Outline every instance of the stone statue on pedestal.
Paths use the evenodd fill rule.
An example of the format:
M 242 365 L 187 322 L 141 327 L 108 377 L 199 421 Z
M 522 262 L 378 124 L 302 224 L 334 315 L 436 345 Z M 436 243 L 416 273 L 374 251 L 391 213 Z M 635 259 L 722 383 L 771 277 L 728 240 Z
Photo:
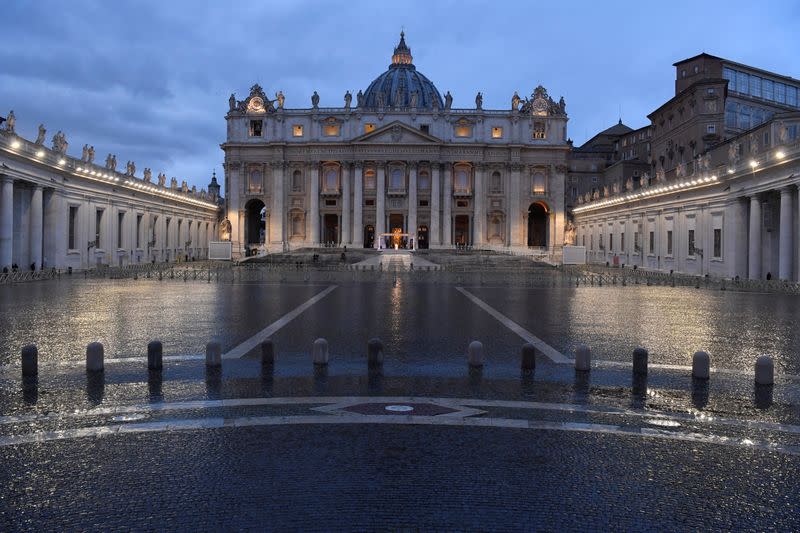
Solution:
M 236 110 L 236 101 L 235 96 L 232 92 L 229 98 L 229 111 L 232 112 Z
M 512 111 L 517 111 L 521 100 L 517 92 L 518 91 L 515 91 L 512 97 L 512 102 L 511 107 Z
M 344 96 L 345 106 L 346 109 L 350 109 L 351 106 L 352 96 L 348 89 L 345 94 Z
M 477 110 L 481 110 L 482 108 L 483 97 L 481 92 L 478 92 L 475 99 L 476 107 Z
M 158 185 L 161 187 L 165 187 L 166 183 L 166 176 L 163 172 L 158 174 L 157 179 Z
M 146 183 L 150 183 L 151 182 L 152 174 L 151 169 L 146 167 L 143 172 L 143 178 Z
M 13 110 L 10 110 L 6 118 L 6 123 L 5 130 L 10 133 L 15 133 L 15 126 L 16 120 L 15 115 Z
M 364 97 L 363 93 L 360 89 L 356 95 L 357 101 L 357 106 L 361 109 L 364 105 Z
M 450 110 L 452 105 L 452 101 L 453 99 L 449 91 L 448 90 L 445 96 L 445 108 L 446 110 Z
M 566 223 L 564 233 L 564 245 L 575 245 L 576 241 L 576 230 L 574 225 L 572 221 L 568 220 Z
M 418 92 L 416 91 L 412 91 L 410 97 L 410 107 L 412 108 L 416 108 L 418 104 Z
M 95 150 L 93 146 L 89 146 L 87 153 L 87 162 L 91 164 L 92 164 L 95 158 Z
M 320 98 L 316 90 L 314 92 L 311 97 L 311 101 L 313 109 L 314 108 L 318 108 Z
M 46 130 L 43 124 L 40 124 L 38 128 L 38 134 L 35 143 L 37 145 L 41 145 L 44 143 L 46 132 Z
M 184 180 L 182 180 L 181 186 L 181 190 L 183 193 L 187 193 L 189 190 L 187 182 Z
M 276 93 L 276 100 L 278 105 L 278 109 L 283 109 L 284 107 L 285 98 L 281 90 Z
M 176 190 L 178 187 L 178 183 L 176 178 L 172 176 L 170 184 L 170 189 L 172 190 Z
M 82 149 L 82 152 L 81 161 L 86 162 L 88 159 L 88 144 L 85 144 Z

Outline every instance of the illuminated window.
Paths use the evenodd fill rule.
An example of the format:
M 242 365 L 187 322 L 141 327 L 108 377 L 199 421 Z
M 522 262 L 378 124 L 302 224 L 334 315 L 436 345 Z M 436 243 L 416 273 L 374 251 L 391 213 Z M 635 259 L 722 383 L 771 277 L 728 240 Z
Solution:
M 302 137 L 304 133 L 303 125 L 293 125 L 293 136 L 296 137 Z
M 340 135 L 340 125 L 333 123 L 331 124 L 325 124 L 323 128 L 323 132 L 324 136 L 331 137 L 336 137 Z
M 532 179 L 532 190 L 533 194 L 544 194 L 546 184 L 544 172 L 541 170 L 535 170 Z
M 454 132 L 456 137 L 463 138 L 472 137 L 472 126 L 468 124 L 460 124 L 455 126 Z
M 545 126 L 544 122 L 536 121 L 538 122 L 534 122 L 533 131 L 533 139 L 545 139 L 546 137 L 545 130 Z
M 262 133 L 263 121 L 261 120 L 250 120 L 249 135 L 252 137 L 261 137 Z
M 492 138 L 498 139 L 503 137 L 503 128 L 501 127 L 493 127 L 492 130 L 491 134 Z
M 248 192 L 253 193 L 262 193 L 262 174 L 260 170 L 252 169 L 248 176 Z
M 374 170 L 366 170 L 364 176 L 364 188 L 367 190 L 376 190 L 376 175 Z
M 376 125 L 373 123 L 365 123 L 364 126 L 364 133 L 369 133 L 375 130 L 376 129 Z

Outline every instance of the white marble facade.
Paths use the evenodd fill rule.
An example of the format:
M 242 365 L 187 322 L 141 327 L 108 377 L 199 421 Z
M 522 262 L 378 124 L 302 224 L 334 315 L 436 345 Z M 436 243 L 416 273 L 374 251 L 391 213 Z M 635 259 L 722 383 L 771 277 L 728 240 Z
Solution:
M 564 178 L 569 149 L 566 132 L 567 119 L 564 102 L 554 102 L 543 87 L 537 87 L 529 99 L 510 98 L 507 110 L 484 110 L 479 92 L 474 109 L 452 109 L 449 92 L 443 97 L 429 80 L 416 71 L 402 36 L 389 68 L 364 91 L 345 95 L 342 107 L 319 107 L 320 98 L 315 92 L 308 108 L 284 108 L 284 102 L 295 96 L 276 93 L 272 101 L 257 84 L 243 101 L 230 96 L 226 140 L 224 144 L 226 214 L 235 256 L 245 255 L 247 249 L 273 251 L 322 246 L 375 247 L 399 245 L 411 248 L 438 248 L 468 245 L 479 248 L 559 250 L 564 241 Z
M 82 158 L 71 158 L 67 153 L 67 143 L 61 131 L 54 137 L 52 149 L 44 146 L 44 128 L 40 127 L 40 137 L 33 142 L 17 135 L 12 125 L 0 130 L 0 271 L 10 271 L 14 265 L 21 271 L 48 269 L 85 269 L 103 265 L 122 266 L 138 263 L 199 259 L 207 257 L 209 240 L 218 240 L 218 208 L 215 197 L 178 187 L 175 182 L 168 185 L 163 177 L 151 183 L 151 171 L 144 168 L 143 177 L 136 177 L 135 164 L 129 161 L 124 172 L 117 172 L 111 164 L 99 165 L 93 163 L 94 148 L 84 147 Z
M 776 115 L 770 122 L 725 142 L 676 170 L 650 180 L 643 179 L 643 187 L 579 205 L 574 211 L 578 245 L 586 246 L 588 261 L 597 263 L 622 264 L 657 270 L 732 278 L 800 281 L 800 112 Z

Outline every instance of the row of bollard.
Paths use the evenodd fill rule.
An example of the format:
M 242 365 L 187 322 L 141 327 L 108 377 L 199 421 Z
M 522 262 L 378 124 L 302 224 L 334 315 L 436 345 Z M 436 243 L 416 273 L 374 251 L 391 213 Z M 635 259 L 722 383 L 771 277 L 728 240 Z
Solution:
M 760 385 L 774 385 L 774 362 L 770 356 L 762 355 L 757 358 L 755 365 L 755 384 Z M 93 373 L 104 371 L 104 348 L 101 342 L 91 342 L 86 349 L 86 371 Z M 21 349 L 22 377 L 30 377 L 38 375 L 38 349 L 36 345 L 26 345 Z M 692 377 L 701 380 L 710 380 L 710 355 L 704 351 L 698 351 L 693 354 L 692 365 Z M 367 360 L 369 369 L 378 369 L 382 366 L 384 358 L 384 345 L 380 339 L 374 338 L 367 342 Z M 147 359 L 148 369 L 152 371 L 161 371 L 163 367 L 163 346 L 161 341 L 155 340 L 147 344 Z M 326 366 L 329 362 L 329 349 L 327 339 L 319 338 L 312 343 L 312 360 L 314 365 L 318 367 Z M 475 339 L 467 347 L 467 359 L 470 369 L 480 369 L 485 365 L 483 344 Z M 582 343 L 575 348 L 575 371 L 588 373 L 591 369 L 591 349 Z M 632 370 L 634 375 L 647 375 L 649 353 L 645 348 L 637 347 L 632 353 Z M 522 371 L 528 373 L 535 370 L 537 350 L 535 346 L 526 342 L 521 348 L 520 358 Z M 222 351 L 220 342 L 213 341 L 206 344 L 205 363 L 208 368 L 219 368 L 222 364 Z M 261 361 L 264 366 L 274 366 L 275 355 L 274 344 L 270 338 L 261 343 Z

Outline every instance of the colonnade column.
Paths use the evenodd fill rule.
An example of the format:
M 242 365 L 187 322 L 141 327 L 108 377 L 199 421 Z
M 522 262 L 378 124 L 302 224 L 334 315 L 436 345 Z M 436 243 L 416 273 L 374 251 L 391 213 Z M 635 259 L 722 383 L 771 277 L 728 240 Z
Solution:
M 431 169 L 431 229 L 429 239 L 429 244 L 433 247 L 437 246 L 441 244 L 440 231 L 440 166 L 438 162 L 433 162 Z
M 357 160 L 354 164 L 354 198 L 353 221 L 353 227 L 352 242 L 355 247 L 363 247 L 363 162 Z
M 474 234 L 473 245 L 483 245 L 485 241 L 485 231 L 486 217 L 484 213 L 484 202 L 485 198 L 484 191 L 484 184 L 485 164 L 477 164 L 475 170 L 475 189 L 473 192 L 474 212 L 474 220 L 473 224 L 474 230 Z
M 757 194 L 750 197 L 750 214 L 748 244 L 748 277 L 751 279 L 761 279 L 761 228 L 762 220 L 760 199 Z
M 452 220 L 452 163 L 445 163 L 444 178 L 443 218 L 442 225 L 442 244 L 446 246 L 452 246 L 452 232 L 451 228 Z
M 312 246 L 318 246 L 320 241 L 319 232 L 320 227 L 319 212 L 319 169 L 317 163 L 311 163 L 308 168 L 311 175 L 310 196 L 310 216 L 309 220 L 310 228 L 309 235 Z
M 285 163 L 282 161 L 273 163 L 272 169 L 273 173 L 272 207 L 270 219 L 270 227 L 271 243 L 276 244 L 283 244 L 284 197 L 284 171 Z
M 792 190 L 791 185 L 780 189 L 780 219 L 779 242 L 779 279 L 784 280 L 791 280 L 793 276 L 792 266 L 793 244 L 793 217 Z
M 511 164 L 510 194 L 510 199 L 508 209 L 508 213 L 511 223 L 511 246 L 522 246 L 522 227 L 519 214 L 520 196 L 520 180 L 521 166 L 518 164 Z
M 344 161 L 342 169 L 342 218 L 341 225 L 342 231 L 341 244 L 346 245 L 351 244 L 351 231 L 350 220 L 351 202 L 350 193 L 351 165 L 350 161 Z
M 13 180 L 7 176 L 0 176 L 0 271 L 7 267 L 10 272 L 12 263 L 13 237 Z
M 418 249 L 417 218 L 417 162 L 410 162 L 408 199 L 408 213 L 407 232 L 413 240 L 413 249 Z
M 30 238 L 29 239 L 29 258 L 31 262 L 37 270 L 41 269 L 42 263 L 43 223 L 43 188 L 39 185 L 35 185 L 33 190 L 31 202 L 29 229 Z
M 375 237 L 375 243 L 379 243 L 382 238 L 382 234 L 385 233 L 385 163 L 381 162 L 377 164 L 377 179 L 376 202 L 376 214 Z

